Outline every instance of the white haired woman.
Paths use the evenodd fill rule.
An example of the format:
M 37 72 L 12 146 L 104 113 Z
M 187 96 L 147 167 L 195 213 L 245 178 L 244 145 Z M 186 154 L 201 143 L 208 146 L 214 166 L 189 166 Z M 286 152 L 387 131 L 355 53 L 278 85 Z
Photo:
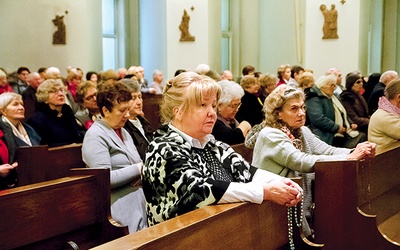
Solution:
M 226 80 L 218 82 L 222 90 L 221 96 L 218 102 L 217 107 L 217 120 L 214 126 L 212 133 L 216 139 L 222 141 L 231 145 L 236 144 L 243 143 L 248 131 L 251 129 L 250 123 L 246 121 L 238 122 L 235 118 L 236 113 L 241 105 L 241 99 L 244 95 L 244 91 L 240 85 L 234 82 Z
M 336 77 L 331 75 L 326 76 L 321 76 L 307 94 L 307 98 L 306 102 L 307 108 L 307 118 L 311 131 L 319 137 L 323 141 L 330 145 L 339 147 L 354 148 L 358 143 L 366 140 L 366 134 L 357 130 L 357 125 L 350 121 L 346 110 L 338 98 L 334 95 L 334 91 L 336 88 Z

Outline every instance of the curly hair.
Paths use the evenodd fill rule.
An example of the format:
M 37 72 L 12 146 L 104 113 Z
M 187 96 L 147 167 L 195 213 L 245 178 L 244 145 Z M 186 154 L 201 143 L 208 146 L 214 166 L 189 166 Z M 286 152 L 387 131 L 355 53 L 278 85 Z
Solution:
M 101 115 L 104 116 L 104 114 L 102 108 L 104 107 L 111 112 L 115 105 L 120 103 L 129 102 L 132 98 L 131 93 L 128 89 L 123 83 L 119 82 L 114 82 L 116 83 L 104 83 L 100 85 L 99 84 L 97 98 L 97 103 Z
M 287 103 L 288 100 L 295 99 L 300 99 L 304 100 L 305 96 L 304 92 L 300 89 L 291 87 L 285 84 L 280 85 L 274 90 L 268 96 L 265 100 L 263 108 L 264 114 L 265 112 L 264 126 L 269 126 L 275 128 L 280 128 L 283 124 L 279 119 L 279 112 L 282 111 L 283 106 Z

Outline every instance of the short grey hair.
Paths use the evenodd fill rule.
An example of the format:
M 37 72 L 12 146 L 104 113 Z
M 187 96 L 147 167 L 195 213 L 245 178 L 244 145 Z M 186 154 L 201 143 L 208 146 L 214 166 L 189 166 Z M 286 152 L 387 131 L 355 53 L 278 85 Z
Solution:
M 45 71 L 46 73 L 46 79 L 55 79 L 59 77 L 60 75 L 60 70 L 56 67 L 50 67 Z
M 19 94 L 12 92 L 7 92 L 0 94 L 0 109 L 3 110 L 14 100 L 18 100 L 22 101 L 22 96 Z
M 218 104 L 223 104 L 227 105 L 234 99 L 241 99 L 244 95 L 244 91 L 242 87 L 237 83 L 232 81 L 227 80 L 223 80 L 218 82 L 217 82 L 221 88 L 222 89 L 221 96 L 219 100 Z
M 141 86 L 138 81 L 134 79 L 124 78 L 125 79 L 121 79 L 119 82 L 123 83 L 128 89 L 130 93 L 134 93 L 141 92 Z
M 48 101 L 49 97 L 49 92 L 53 90 L 54 89 L 61 88 L 65 88 L 65 86 L 61 79 L 47 79 L 41 84 L 39 86 L 36 93 L 37 101 L 40 102 L 44 102 Z
M 382 83 L 385 83 L 383 84 L 388 85 L 389 82 L 397 78 L 398 78 L 398 73 L 396 71 L 392 70 L 388 70 L 383 73 L 382 74 L 379 81 Z
M 318 78 L 315 84 L 318 88 L 321 88 L 326 86 L 331 82 L 336 85 L 337 77 L 335 75 L 331 74 L 329 75 L 324 75 Z

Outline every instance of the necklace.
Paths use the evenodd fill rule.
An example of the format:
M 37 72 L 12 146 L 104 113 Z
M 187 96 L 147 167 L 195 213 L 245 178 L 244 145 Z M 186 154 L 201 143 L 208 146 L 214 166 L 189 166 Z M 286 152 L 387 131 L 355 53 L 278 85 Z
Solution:
M 302 225 L 303 215 L 303 198 L 301 201 L 299 211 L 300 209 L 300 213 L 299 215 L 297 205 L 294 207 L 288 207 L 287 213 L 288 221 L 288 234 L 290 249 L 292 250 L 296 249 L 295 248 L 293 237 L 293 217 L 296 225 L 299 229 Z
M 371 209 L 371 193 L 370 174 L 370 160 L 368 159 L 366 160 L 362 160 L 360 163 L 362 171 L 361 176 L 362 195 L 365 202 L 366 201 L 368 203 L 368 207 L 370 211 Z M 364 176 L 366 172 L 367 183 L 365 185 Z M 366 163 L 367 161 L 367 165 Z

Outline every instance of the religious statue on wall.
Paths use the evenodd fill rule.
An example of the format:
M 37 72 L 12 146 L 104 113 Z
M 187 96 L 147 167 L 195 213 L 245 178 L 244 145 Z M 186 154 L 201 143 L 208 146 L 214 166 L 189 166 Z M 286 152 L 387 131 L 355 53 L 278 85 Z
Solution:
M 184 13 L 182 17 L 181 24 L 180 22 L 179 28 L 181 32 L 181 36 L 180 41 L 195 41 L 195 36 L 191 35 L 189 31 L 189 25 L 190 17 L 187 13 L 186 9 L 184 9 Z
M 320 4 L 320 9 L 324 16 L 323 32 L 323 36 L 322 39 L 336 39 L 339 37 L 337 33 L 337 23 L 338 13 L 336 9 L 334 4 L 331 5 L 331 9 L 329 10 L 328 10 L 325 4 Z
M 54 25 L 55 25 L 57 29 L 53 34 L 53 44 L 66 44 L 66 27 L 64 23 L 64 16 L 62 16 L 56 15 L 56 16 L 52 21 Z

